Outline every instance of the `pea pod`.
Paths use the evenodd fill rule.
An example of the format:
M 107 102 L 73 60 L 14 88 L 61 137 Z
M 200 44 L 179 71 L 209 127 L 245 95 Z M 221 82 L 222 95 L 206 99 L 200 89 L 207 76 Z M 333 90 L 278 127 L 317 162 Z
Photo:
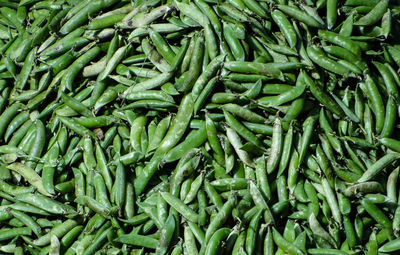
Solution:
M 316 27 L 317 28 L 321 27 L 321 24 L 318 22 L 312 17 L 297 8 L 291 6 L 279 4 L 277 7 L 279 9 L 283 12 L 295 19 L 304 23 L 312 27 Z
M 346 74 L 349 71 L 346 67 L 341 64 L 336 62 L 329 58 L 317 49 L 316 46 L 309 46 L 308 48 L 307 46 L 307 51 L 308 55 L 313 62 L 325 69 L 329 71 L 337 74 L 342 75 Z
M 332 112 L 340 117 L 343 116 L 343 112 L 340 108 L 335 101 L 334 101 L 319 87 L 318 87 L 306 73 L 304 73 L 304 77 L 305 81 L 309 87 L 310 90 L 312 94 L 316 97 L 319 102 L 326 106 L 328 110 L 332 111 Z
M 52 196 L 46 190 L 43 186 L 42 180 L 40 177 L 34 170 L 27 166 L 21 163 L 14 163 L 8 166 L 9 169 L 18 173 L 22 176 L 32 185 L 42 194 L 46 196 Z
M 383 157 L 377 161 L 367 169 L 367 170 L 358 180 L 358 182 L 364 182 L 368 181 L 372 179 L 381 171 L 387 166 L 392 163 L 396 160 L 400 158 L 400 155 L 396 153 L 391 153 L 387 154 Z
M 20 194 L 16 196 L 16 200 L 30 204 L 50 213 L 62 215 L 63 214 L 73 214 L 76 212 L 75 211 L 71 206 L 63 204 L 57 201 L 53 201 L 52 199 L 42 195 L 38 194 L 24 193 L 26 194 Z
M 381 19 L 384 14 L 386 11 L 388 6 L 388 2 L 383 0 L 377 3 L 372 10 L 355 22 L 354 25 L 363 26 L 372 25 Z
M 280 29 L 284 34 L 291 48 L 293 48 L 296 46 L 297 42 L 297 37 L 295 32 L 291 24 L 287 18 L 282 12 L 278 10 L 274 10 L 271 14 L 271 15 L 275 22 L 279 27 Z

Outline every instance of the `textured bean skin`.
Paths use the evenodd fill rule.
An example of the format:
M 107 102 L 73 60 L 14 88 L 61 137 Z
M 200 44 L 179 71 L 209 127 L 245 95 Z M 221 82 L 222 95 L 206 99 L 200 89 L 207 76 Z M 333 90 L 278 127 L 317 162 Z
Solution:
M 0 2 L 0 253 L 5 254 L 175 254 L 291 255 L 312 254 L 394 254 L 400 251 L 400 212 L 398 187 L 400 150 L 399 102 L 400 35 L 399 10 L 395 0 L 338 0 L 270 1 L 243 0 L 147 1 L 86 0 L 55 1 L 22 0 Z

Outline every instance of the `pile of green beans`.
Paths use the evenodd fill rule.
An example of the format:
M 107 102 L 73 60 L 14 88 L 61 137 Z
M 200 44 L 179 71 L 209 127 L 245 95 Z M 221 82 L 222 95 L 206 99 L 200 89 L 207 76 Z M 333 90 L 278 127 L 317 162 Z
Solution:
M 400 2 L 394 0 L 108 0 L 3 0 L 0 6 L 0 254 L 79 254 L 154 254 L 313 255 L 400 254 L 400 203 L 398 182 L 400 167 L 400 94 Z

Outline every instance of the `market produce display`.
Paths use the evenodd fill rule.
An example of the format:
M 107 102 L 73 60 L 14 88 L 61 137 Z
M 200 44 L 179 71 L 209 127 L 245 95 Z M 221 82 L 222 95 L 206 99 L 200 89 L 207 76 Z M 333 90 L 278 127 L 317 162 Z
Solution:
M 166 254 L 303 255 L 400 254 L 400 205 L 398 180 L 400 168 L 400 76 L 400 2 L 395 0 L 193 0 L 68 0 L 41 1 L 37 0 L 3 0 L 0 6 L 0 254 Z

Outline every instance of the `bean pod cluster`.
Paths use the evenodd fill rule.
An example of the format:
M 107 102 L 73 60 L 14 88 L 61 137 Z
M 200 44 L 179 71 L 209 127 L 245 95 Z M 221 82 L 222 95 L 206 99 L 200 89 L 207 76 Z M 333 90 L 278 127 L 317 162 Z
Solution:
M 400 254 L 400 205 L 398 180 L 400 168 L 400 95 L 400 3 L 395 0 L 136 0 L 3 0 L 0 4 L 0 251 L 4 254 L 85 254 L 156 254 L 310 255 Z

